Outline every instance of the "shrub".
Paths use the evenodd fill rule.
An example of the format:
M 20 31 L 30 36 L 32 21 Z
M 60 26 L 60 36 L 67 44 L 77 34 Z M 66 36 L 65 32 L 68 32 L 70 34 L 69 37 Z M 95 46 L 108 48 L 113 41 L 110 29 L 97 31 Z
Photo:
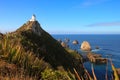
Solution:
M 56 70 L 48 69 L 48 68 L 44 70 L 45 71 L 41 73 L 42 75 L 42 79 L 45 80 L 75 80 L 75 77 L 71 74 L 69 74 L 65 71 Z
M 12 63 L 18 66 L 18 68 L 23 68 L 25 76 L 26 75 L 33 76 L 37 76 L 39 78 L 41 73 L 45 68 L 50 66 L 49 64 L 43 61 L 43 59 L 36 57 L 36 55 L 30 52 L 25 52 L 19 44 L 20 43 L 15 42 L 17 41 L 12 41 L 12 39 L 8 39 L 11 37 L 9 36 L 5 36 L 3 40 L 0 40 L 0 59 L 2 59 L 9 63 Z M 16 43 L 13 43 L 14 42 Z

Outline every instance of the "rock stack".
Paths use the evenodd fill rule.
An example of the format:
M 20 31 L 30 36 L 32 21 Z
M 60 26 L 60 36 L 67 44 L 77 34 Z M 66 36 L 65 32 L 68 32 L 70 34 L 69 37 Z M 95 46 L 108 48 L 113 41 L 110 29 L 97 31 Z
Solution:
M 81 45 L 81 50 L 86 51 L 91 51 L 91 47 L 89 43 L 90 42 L 84 41 L 83 42 Z
M 75 40 L 71 43 L 75 44 L 79 44 L 80 43 L 76 40 Z
M 68 46 L 65 42 L 61 42 L 62 47 L 67 48 Z

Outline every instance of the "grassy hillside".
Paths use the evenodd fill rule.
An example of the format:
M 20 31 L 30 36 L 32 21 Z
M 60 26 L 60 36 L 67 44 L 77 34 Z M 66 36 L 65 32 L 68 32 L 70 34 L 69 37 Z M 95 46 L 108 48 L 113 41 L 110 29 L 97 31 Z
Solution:
M 0 66 L 0 77 L 3 78 L 21 78 L 25 79 L 28 78 L 27 80 L 31 79 L 36 80 L 36 79 L 51 80 L 56 80 L 60 79 L 65 80 L 74 80 L 75 78 L 73 68 L 75 68 L 80 76 L 83 76 L 84 79 L 85 72 L 84 74 L 84 69 L 82 66 L 81 56 L 78 54 L 72 51 L 73 52 L 69 52 L 62 47 L 59 42 L 58 42 L 54 39 L 46 32 L 39 26 L 41 25 L 36 21 L 34 22 L 30 22 L 24 25 L 16 31 L 11 33 L 5 34 L 0 41 L 0 61 L 6 64 L 3 65 L 2 63 Z M 32 30 L 33 26 L 34 27 L 41 31 L 40 35 L 39 35 Z M 14 67 L 12 66 L 15 66 L 14 73 L 12 70 Z M 39 29 L 38 29 L 39 27 L 41 28 Z M 27 26 L 27 30 L 26 28 Z

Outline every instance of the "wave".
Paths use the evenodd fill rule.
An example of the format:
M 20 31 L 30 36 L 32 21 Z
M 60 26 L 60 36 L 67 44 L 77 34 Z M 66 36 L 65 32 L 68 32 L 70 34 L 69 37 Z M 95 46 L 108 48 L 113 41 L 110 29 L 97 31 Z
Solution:
M 102 50 L 100 49 L 93 49 L 92 52 L 96 52 Z

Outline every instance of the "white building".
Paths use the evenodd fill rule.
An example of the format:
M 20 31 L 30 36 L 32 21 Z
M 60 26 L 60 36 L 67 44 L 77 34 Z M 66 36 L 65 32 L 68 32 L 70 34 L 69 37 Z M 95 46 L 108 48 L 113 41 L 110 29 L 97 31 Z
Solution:
M 31 19 L 29 20 L 32 21 L 36 21 L 36 16 L 33 14 Z

